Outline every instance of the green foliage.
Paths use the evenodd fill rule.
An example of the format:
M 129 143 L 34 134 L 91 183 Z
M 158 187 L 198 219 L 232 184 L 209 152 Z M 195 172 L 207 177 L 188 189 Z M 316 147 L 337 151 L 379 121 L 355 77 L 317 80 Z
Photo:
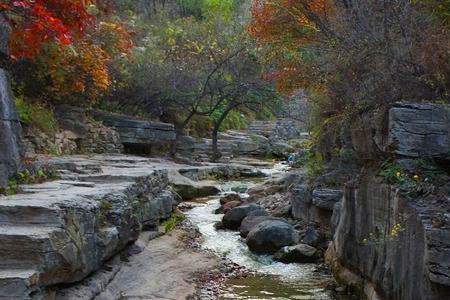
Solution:
M 316 176 L 322 174 L 324 170 L 325 166 L 324 159 L 321 153 L 314 151 L 308 151 L 306 155 L 306 171 L 310 174 L 314 176 Z
M 185 220 L 186 218 L 187 217 L 183 214 L 179 213 L 174 213 L 171 218 L 168 219 L 163 222 L 162 225 L 164 226 L 165 230 L 165 232 L 169 232 L 173 230 L 176 226 L 179 223 Z
M 48 108 L 42 104 L 38 103 L 30 104 L 26 103 L 23 98 L 19 96 L 15 98 L 15 102 L 17 111 L 19 115 L 20 120 L 25 124 L 31 127 L 40 129 L 45 133 L 49 134 L 53 134 L 57 131 L 58 127 L 57 122 L 51 109 Z
M 388 183 L 396 186 L 406 194 L 429 194 L 438 192 L 442 188 L 448 188 L 449 177 L 445 173 L 433 168 L 429 169 L 431 163 L 424 160 L 420 160 L 417 167 L 413 172 L 409 172 L 403 168 L 398 163 L 387 161 L 382 164 L 380 174 Z
M 200 116 L 198 115 L 193 117 L 187 127 L 186 132 L 190 135 L 198 137 L 205 137 L 209 135 L 214 125 L 212 119 L 208 116 Z
M 10 180 L 7 187 L 0 187 L 0 194 L 7 195 L 13 195 L 21 192 L 22 191 L 20 187 L 21 184 L 32 184 L 41 183 L 50 180 L 54 180 L 60 178 L 56 168 L 48 165 L 45 165 L 41 167 L 36 169 L 34 168 L 26 169 L 18 173 L 15 178 Z

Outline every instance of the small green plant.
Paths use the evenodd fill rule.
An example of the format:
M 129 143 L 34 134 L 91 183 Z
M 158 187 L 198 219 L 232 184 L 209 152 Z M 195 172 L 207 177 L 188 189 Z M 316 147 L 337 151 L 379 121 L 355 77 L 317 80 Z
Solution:
M 306 155 L 306 171 L 310 174 L 315 176 L 323 173 L 325 166 L 324 159 L 321 153 L 313 151 L 309 151 Z
M 387 161 L 382 164 L 380 174 L 388 183 L 396 186 L 407 194 L 429 194 L 437 192 L 439 188 L 447 186 L 449 181 L 448 176 L 436 170 L 428 170 L 424 167 L 428 164 L 422 161 L 418 161 L 418 167 L 413 172 L 409 172 L 394 162 Z
M 9 181 L 8 186 L 4 187 L 0 187 L 0 195 L 4 195 L 6 196 L 13 195 L 17 194 L 21 192 L 21 189 L 17 180 L 12 179 L 12 180 Z
M 16 108 L 19 115 L 20 120 L 25 124 L 32 127 L 37 128 L 48 134 L 54 134 L 58 128 L 57 123 L 52 110 L 49 109 L 43 105 L 38 103 L 33 104 L 29 104 L 24 101 L 23 97 L 16 97 L 15 100 Z
M 21 192 L 20 184 L 30 184 L 41 183 L 45 181 L 50 180 L 58 179 L 59 175 L 56 168 L 46 165 L 36 170 L 31 169 L 31 171 L 27 169 L 22 171 L 18 172 L 15 178 L 9 181 L 8 186 L 4 187 L 0 187 L 0 194 L 7 195 L 13 195 Z
M 162 224 L 164 227 L 166 232 L 170 232 L 171 231 L 175 228 L 177 224 L 185 220 L 186 218 L 187 217 L 183 214 L 179 213 L 174 213 L 171 218 L 168 219 L 163 222 Z
M 404 231 L 405 230 L 400 222 L 399 222 L 395 224 L 394 225 L 388 233 L 374 232 L 370 232 L 368 236 L 361 241 L 365 245 L 373 245 L 384 244 L 387 242 L 398 241 L 400 236 L 400 233 Z

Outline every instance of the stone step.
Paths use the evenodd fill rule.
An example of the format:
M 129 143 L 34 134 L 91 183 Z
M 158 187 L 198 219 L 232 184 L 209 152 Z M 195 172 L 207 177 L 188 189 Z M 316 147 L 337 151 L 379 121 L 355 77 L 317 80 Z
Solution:
M 11 268 L 32 268 L 45 267 L 48 261 L 55 261 L 59 255 L 55 251 L 55 247 L 63 247 L 65 244 L 56 244 L 52 241 L 52 237 L 56 237 L 60 233 L 63 237 L 62 229 L 50 227 L 22 226 L 0 226 L 0 269 Z
M 54 207 L 43 205 L 42 206 L 36 205 L 29 205 L 29 206 L 21 204 L 22 205 L 12 204 L 0 204 L 0 226 L 7 225 L 38 225 L 48 227 L 60 227 L 64 222 L 60 209 Z
M 0 272 L 0 299 L 20 300 L 29 299 L 39 299 L 36 294 L 38 293 L 38 286 L 39 276 L 38 272 L 32 269 L 2 269 Z

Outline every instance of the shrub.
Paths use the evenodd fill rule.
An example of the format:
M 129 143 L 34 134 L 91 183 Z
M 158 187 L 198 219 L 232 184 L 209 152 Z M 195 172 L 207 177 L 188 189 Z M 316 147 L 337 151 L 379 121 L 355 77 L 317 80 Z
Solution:
M 52 110 L 51 110 L 44 105 L 39 103 L 31 104 L 26 103 L 22 97 L 16 97 L 15 100 L 16 108 L 21 122 L 33 128 L 37 128 L 48 134 L 53 134 L 57 131 L 58 127 L 57 123 Z

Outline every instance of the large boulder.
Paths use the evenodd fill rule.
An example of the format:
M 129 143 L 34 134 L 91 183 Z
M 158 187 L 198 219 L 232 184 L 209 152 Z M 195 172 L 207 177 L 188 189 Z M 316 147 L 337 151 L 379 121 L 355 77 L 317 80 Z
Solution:
M 223 205 L 229 202 L 236 201 L 242 201 L 242 200 L 239 194 L 235 193 L 229 193 L 220 198 L 220 204 Z
M 274 254 L 274 259 L 281 262 L 286 263 L 313 263 L 317 261 L 319 257 L 317 249 L 309 245 L 305 244 L 300 244 L 293 246 L 288 246 L 284 247 Z
M 277 220 L 268 220 L 260 223 L 254 227 L 249 233 L 246 239 L 246 242 L 250 250 L 258 254 L 273 254 L 283 247 L 293 245 L 298 243 L 299 237 L 293 226 L 285 222 Z
M 240 228 L 240 235 L 243 237 L 247 237 L 248 233 L 257 225 L 265 221 L 273 221 L 277 220 L 288 223 L 285 219 L 276 217 L 268 216 L 254 216 L 250 215 L 250 216 L 245 217 L 241 223 Z
M 253 216 L 260 215 L 268 215 L 264 208 L 259 205 L 251 203 L 253 204 L 244 205 L 233 208 L 229 212 L 225 214 L 222 220 L 223 226 L 225 228 L 235 230 L 239 229 L 240 226 L 243 219 L 251 213 Z
M 225 214 L 231 210 L 232 209 L 241 205 L 243 203 L 240 201 L 230 201 L 232 202 L 228 202 L 222 205 L 217 209 L 215 211 L 216 214 Z

